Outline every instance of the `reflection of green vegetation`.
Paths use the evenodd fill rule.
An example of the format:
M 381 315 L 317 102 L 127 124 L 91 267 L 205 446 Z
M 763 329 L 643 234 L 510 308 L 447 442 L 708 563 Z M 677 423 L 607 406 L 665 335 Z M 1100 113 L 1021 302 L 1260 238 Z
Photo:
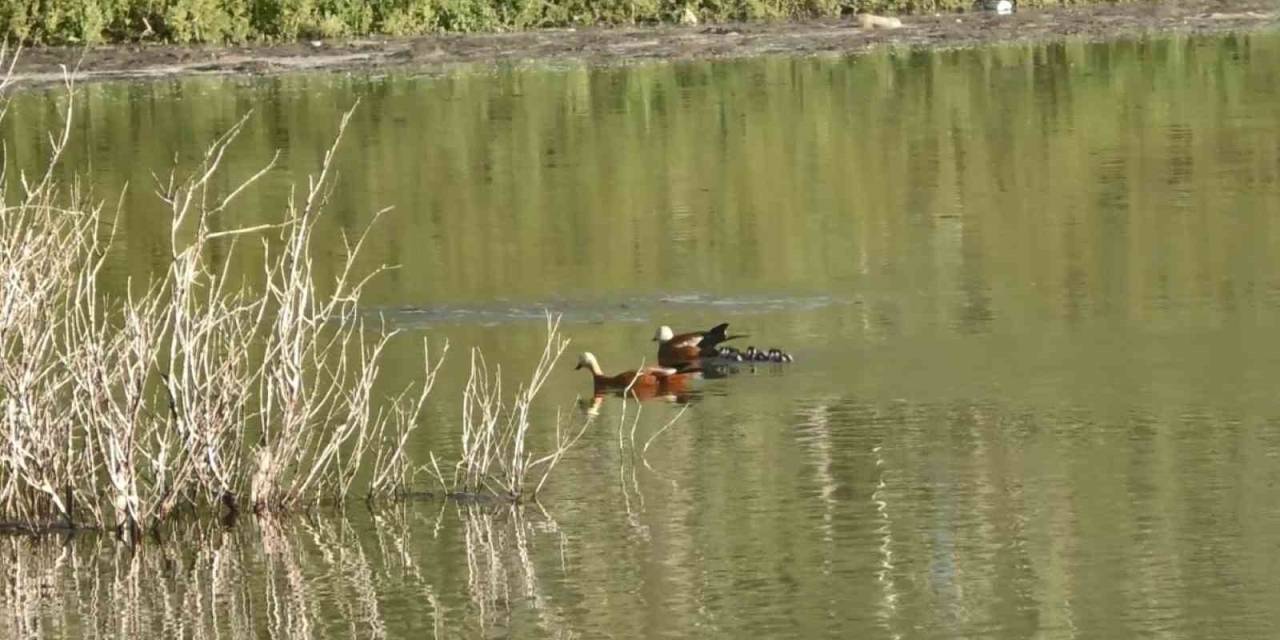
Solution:
M 168 166 L 174 150 L 193 150 L 250 108 L 258 109 L 227 167 L 242 176 L 280 147 L 283 168 L 247 197 L 235 223 L 252 223 L 279 209 L 289 184 L 319 157 L 327 127 L 356 96 L 364 100 L 351 126 L 354 143 L 339 159 L 342 180 L 328 224 L 358 230 L 376 207 L 397 207 L 375 230 L 370 258 L 405 266 L 377 282 L 369 294 L 380 303 L 416 304 L 513 298 L 528 300 L 674 291 L 969 291 L 937 315 L 959 311 L 971 323 L 1012 310 L 1068 318 L 1090 307 L 1149 314 L 1157 299 L 1221 299 L 1265 295 L 1274 233 L 1265 212 L 1280 209 L 1275 191 L 1250 186 L 1277 183 L 1280 120 L 1272 106 L 1280 100 L 1280 37 L 1251 36 L 1209 40 L 1178 38 L 1144 42 L 1007 47 L 932 54 L 905 52 L 844 59 L 766 59 L 605 69 L 576 66 L 560 70 L 509 68 L 439 78 L 290 76 L 239 85 L 231 79 L 86 86 L 76 162 L 93 170 L 99 196 L 112 201 L 121 184 L 130 183 L 118 273 L 147 275 L 167 242 L 149 217 L 159 214 L 150 172 Z M 46 97 L 33 93 L 19 96 L 6 138 L 15 167 L 39 157 L 54 110 Z M 336 228 L 329 227 L 330 254 L 340 249 Z M 238 254 L 252 274 L 251 250 Z
M 669 22 L 679 17 L 687 5 L 705 19 L 724 21 L 839 15 L 843 7 L 879 11 L 946 11 L 967 9 L 974 3 L 970 0 L 716 0 L 560 0 L 554 3 L 537 0 L 10 0 L 0 5 L 0 32 L 11 39 L 42 44 L 157 39 L 176 42 L 242 42 L 248 40 L 348 36 L 373 33 L 403 35 L 442 32 L 496 31 L 580 24 L 625 24 Z M 1079 0 L 1020 0 L 1023 6 L 1072 4 Z

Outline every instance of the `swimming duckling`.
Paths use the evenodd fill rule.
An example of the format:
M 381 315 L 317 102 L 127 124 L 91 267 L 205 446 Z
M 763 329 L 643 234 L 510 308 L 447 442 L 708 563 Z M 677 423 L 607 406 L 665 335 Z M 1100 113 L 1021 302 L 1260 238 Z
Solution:
M 743 356 L 741 352 L 735 348 L 731 347 L 722 347 L 719 352 L 718 357 L 725 362 L 743 362 Z
M 793 361 L 793 357 L 788 353 L 784 352 L 780 349 L 776 348 L 771 348 L 768 353 L 768 357 L 769 361 L 777 363 L 785 363 Z

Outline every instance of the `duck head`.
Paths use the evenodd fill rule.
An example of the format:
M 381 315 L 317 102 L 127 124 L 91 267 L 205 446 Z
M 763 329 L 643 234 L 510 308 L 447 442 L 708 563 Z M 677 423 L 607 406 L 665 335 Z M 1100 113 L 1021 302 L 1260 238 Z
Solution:
M 674 336 L 674 331 L 668 326 L 664 325 L 659 327 L 654 336 L 653 341 L 657 341 L 663 343 L 670 341 Z
M 594 375 L 602 375 L 600 366 L 595 356 L 589 352 L 583 352 L 579 357 L 575 370 L 586 368 Z

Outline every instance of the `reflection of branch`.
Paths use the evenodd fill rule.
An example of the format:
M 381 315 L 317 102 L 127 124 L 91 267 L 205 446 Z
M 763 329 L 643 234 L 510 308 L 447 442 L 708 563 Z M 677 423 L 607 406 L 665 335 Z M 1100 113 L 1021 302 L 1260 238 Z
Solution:
M 496 538 L 491 513 L 473 504 L 458 507 L 463 526 L 468 572 L 468 589 L 473 603 L 479 612 L 481 635 L 486 635 L 493 609 L 497 605 L 505 608 L 508 603 L 508 588 L 505 570 L 499 554 L 501 542 Z
M 521 514 L 521 510 L 510 506 L 510 516 L 518 555 L 521 567 L 523 571 L 525 586 L 525 596 L 540 602 L 541 597 L 539 592 L 536 571 L 530 558 L 524 523 Z
M 563 614 L 553 606 L 542 591 L 533 559 L 531 533 L 539 528 L 526 519 L 526 506 L 517 504 L 505 504 L 495 509 L 473 504 L 459 507 L 457 512 L 462 521 L 468 568 L 468 590 L 473 604 L 479 612 L 482 635 L 492 626 L 510 624 L 511 595 L 508 566 L 517 567 L 521 582 L 521 593 L 537 615 L 541 626 L 553 637 L 569 637 L 574 634 L 565 627 Z M 542 523 L 547 532 L 559 534 L 559 528 L 545 511 L 539 511 L 545 519 Z
M 468 571 L 461 586 L 471 605 L 447 610 L 432 583 L 438 563 L 425 560 L 414 533 L 429 540 L 436 512 L 402 504 L 374 513 L 371 528 L 355 527 L 342 518 L 255 518 L 232 530 L 203 522 L 174 528 L 165 539 L 134 546 L 118 545 L 110 535 L 82 535 L 66 546 L 22 538 L 0 538 L 0 637 L 144 637 L 158 628 L 193 639 L 260 636 L 305 639 L 335 634 L 346 636 L 385 637 L 404 633 L 406 622 L 400 619 L 388 627 L 386 585 L 394 585 L 397 607 L 405 596 L 420 602 L 421 628 L 430 623 L 437 636 L 458 627 L 494 632 L 510 629 L 514 611 L 533 613 L 548 637 L 572 637 L 568 614 L 555 605 L 538 570 L 564 564 L 566 536 L 549 514 L 538 508 L 494 501 L 467 504 L 442 502 L 449 521 L 439 527 L 459 532 L 459 539 L 439 537 L 463 548 Z
M 836 494 L 839 485 L 832 473 L 832 450 L 830 421 L 831 407 L 828 402 L 818 401 L 812 406 L 798 411 L 805 419 L 801 426 L 811 437 L 806 440 L 807 448 L 811 451 L 815 480 L 820 488 L 820 497 L 824 507 L 823 528 L 824 541 L 831 544 L 834 540 L 833 514 L 837 507 Z
M 881 525 L 876 529 L 876 533 L 881 534 L 881 543 L 878 549 L 881 556 L 876 576 L 882 586 L 883 596 L 879 614 L 887 631 L 892 631 L 898 597 L 894 578 L 892 521 L 889 516 L 887 499 L 885 492 L 887 485 L 885 479 L 886 473 L 883 455 L 883 445 L 878 445 L 872 449 L 876 459 L 878 474 L 876 489 L 872 493 L 871 499 L 875 506 Z
M 554 637 L 572 637 L 573 633 L 565 628 L 563 622 L 552 615 L 553 611 L 548 600 L 539 587 L 536 571 L 531 557 L 526 529 L 533 530 L 533 525 L 524 521 L 521 509 L 513 504 L 511 508 L 511 521 L 514 529 L 518 555 L 525 580 L 525 595 L 530 600 L 544 630 Z M 558 532 L 558 526 L 543 509 L 542 514 L 546 517 L 549 530 Z M 559 538 L 563 544 L 564 535 Z
M 648 540 L 649 536 L 647 528 L 639 522 L 638 511 L 632 508 L 630 493 L 626 480 L 626 475 L 628 454 L 624 438 L 627 422 L 627 393 L 623 393 L 622 409 L 619 419 L 617 436 L 619 461 L 619 486 L 622 492 L 628 525 L 644 540 Z M 631 466 L 633 485 L 640 503 L 640 510 L 644 509 L 644 499 L 635 476 L 634 453 L 634 436 L 642 410 L 642 406 L 638 401 L 636 411 L 632 419 L 630 428 L 632 448 L 629 456 L 633 458 Z
M 267 556 L 267 579 L 268 625 L 275 631 L 272 635 L 282 637 L 310 637 L 312 612 L 301 570 L 294 555 L 290 536 L 284 532 L 280 523 L 270 517 L 258 519 L 263 549 Z M 283 572 L 283 582 L 276 574 Z
M 438 638 L 441 630 L 443 609 L 433 587 L 423 574 L 410 552 L 411 545 L 410 534 L 415 528 L 408 520 L 408 511 L 403 503 L 395 508 L 379 512 L 374 515 L 374 532 L 377 538 L 380 558 L 387 574 L 391 575 L 397 564 L 400 570 L 399 578 L 407 580 L 406 591 L 411 587 L 419 592 L 424 600 L 431 605 L 433 637 Z
M 349 601 L 360 608 L 358 615 L 349 614 L 345 617 L 353 624 L 358 621 L 366 623 L 372 636 L 380 638 L 386 636 L 386 630 L 378 601 L 371 565 L 363 546 L 350 527 L 350 522 L 341 519 L 334 525 L 342 529 L 342 534 L 334 533 L 317 541 L 339 551 L 335 574 L 347 577 L 355 596 Z
M 32 590 L 27 587 L 37 584 L 31 573 L 30 563 L 20 551 L 19 545 L 25 545 L 28 541 L 15 538 L 10 538 L 5 541 L 7 548 L 5 555 L 11 559 L 8 566 L 4 582 L 4 600 L 7 610 L 4 618 L 11 626 L 6 628 L 8 637 L 35 637 L 38 633 L 38 590 Z
M 651 445 L 657 437 L 663 433 L 680 419 L 688 408 L 688 404 L 680 408 L 682 409 L 674 416 L 661 428 L 650 436 L 646 441 L 640 453 L 641 460 L 647 470 L 655 475 L 671 483 L 672 487 L 678 487 L 678 483 L 674 480 L 668 478 L 654 469 L 648 462 L 646 455 Z
M 647 452 L 658 437 L 676 423 L 688 409 L 688 405 L 684 406 L 659 429 L 649 436 L 641 447 L 636 439 L 642 408 L 638 401 L 635 415 L 627 416 L 628 394 L 624 393 L 622 399 L 622 410 L 618 420 L 617 439 L 619 462 L 619 486 L 621 490 L 629 527 L 642 539 L 649 540 L 649 528 L 641 522 L 639 516 L 645 509 L 645 497 L 639 482 L 637 458 L 643 466 L 660 479 L 671 483 L 673 487 L 677 486 L 676 482 L 656 470 L 647 460 Z M 633 491 L 638 501 L 638 508 L 633 508 L 631 496 Z

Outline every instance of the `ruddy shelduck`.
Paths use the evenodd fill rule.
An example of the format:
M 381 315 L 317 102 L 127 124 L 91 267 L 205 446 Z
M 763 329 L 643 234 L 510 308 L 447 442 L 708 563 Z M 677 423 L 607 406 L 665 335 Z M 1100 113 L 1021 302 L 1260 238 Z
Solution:
M 746 336 L 725 334 L 729 323 L 722 323 L 709 330 L 675 334 L 669 326 L 660 326 L 652 340 L 659 342 L 658 355 L 658 364 L 663 367 L 683 368 L 697 365 L 702 358 L 719 356 L 718 345 L 726 341 Z
M 591 352 L 585 352 L 580 355 L 576 369 L 588 369 L 592 374 L 594 391 L 598 394 L 608 390 L 624 390 L 629 388 L 639 395 L 651 396 L 683 392 L 687 387 L 689 379 L 699 371 L 694 368 L 679 369 L 659 366 L 646 367 L 636 370 L 629 370 L 610 376 L 605 375 L 596 357 Z

